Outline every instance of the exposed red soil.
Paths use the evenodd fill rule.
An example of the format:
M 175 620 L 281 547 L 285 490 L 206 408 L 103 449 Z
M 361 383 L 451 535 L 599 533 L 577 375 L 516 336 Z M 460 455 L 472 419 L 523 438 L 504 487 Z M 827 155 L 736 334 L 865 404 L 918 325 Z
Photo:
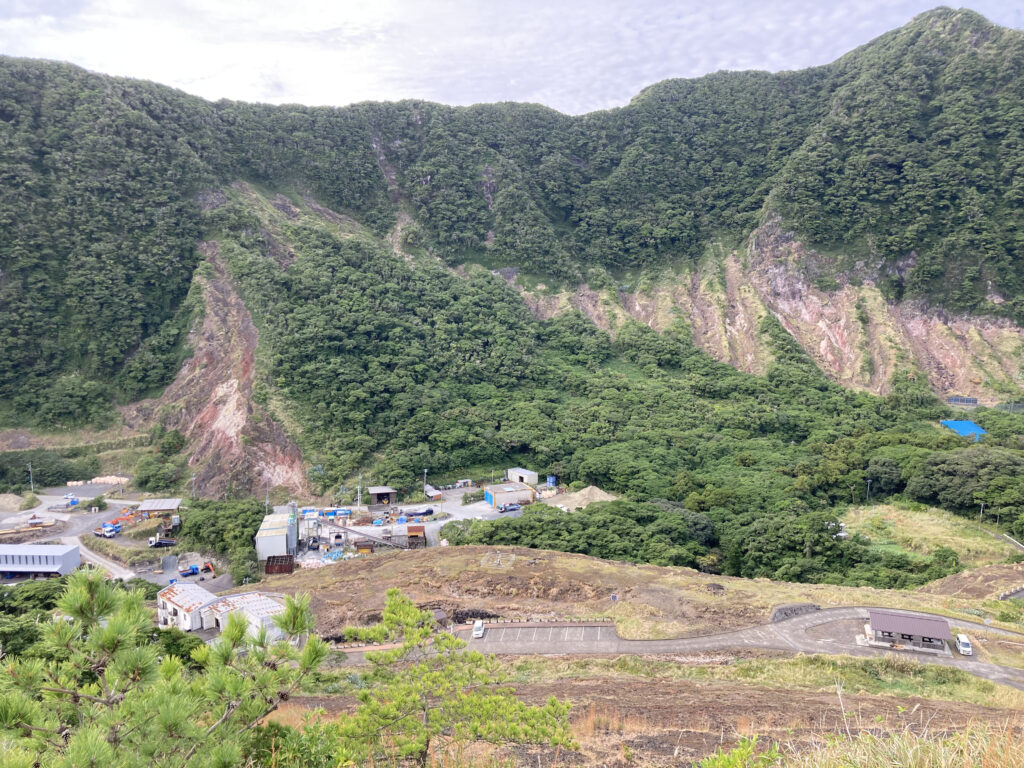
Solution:
M 251 494 L 270 485 L 286 487 L 296 493 L 305 492 L 306 480 L 299 449 L 281 426 L 251 401 L 258 334 L 248 310 L 232 284 L 215 242 L 203 242 L 198 246 L 213 269 L 212 277 L 196 276 L 203 290 L 205 312 L 201 326 L 190 339 L 194 352 L 160 397 L 135 403 L 122 409 L 126 424 L 139 429 L 157 422 L 181 431 L 188 440 L 189 462 L 196 474 L 196 489 L 202 496 L 221 496 L 231 493 Z

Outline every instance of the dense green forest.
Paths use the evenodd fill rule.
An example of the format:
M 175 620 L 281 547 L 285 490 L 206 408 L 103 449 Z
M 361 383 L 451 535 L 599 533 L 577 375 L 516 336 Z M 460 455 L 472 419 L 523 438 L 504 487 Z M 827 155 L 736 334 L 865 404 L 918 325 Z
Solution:
M 204 268 L 196 241 L 214 242 L 260 331 L 260 369 L 254 399 L 284 404 L 294 422 L 314 488 L 327 492 L 365 470 L 381 482 L 411 489 L 424 466 L 437 474 L 522 464 L 618 492 L 634 502 L 658 499 L 710 522 L 713 541 L 667 535 L 659 549 L 605 555 L 689 564 L 717 553 L 726 572 L 794 579 L 838 579 L 900 585 L 953 566 L 943 552 L 928 561 L 866 565 L 856 543 L 834 540 L 835 506 L 874 494 L 898 494 L 972 515 L 977 508 L 1024 534 L 1021 418 L 982 408 L 975 418 L 990 431 L 983 446 L 971 446 L 934 423 L 947 412 L 913 373 L 899 369 L 885 398 L 844 390 L 826 378 L 771 315 L 758 330 L 773 356 L 764 377 L 741 373 L 701 352 L 682 319 L 660 334 L 641 323 L 623 320 L 612 337 L 575 311 L 540 321 L 493 268 L 514 266 L 553 285 L 615 288 L 649 269 L 682 268 L 705 255 L 711 242 L 738 245 L 771 216 L 821 252 L 806 268 L 840 281 L 870 275 L 892 299 L 923 298 L 956 311 L 991 312 L 1023 323 L 1024 34 L 996 27 L 969 11 L 938 10 L 824 67 L 789 73 L 726 73 L 656 84 L 619 109 L 572 118 L 536 105 L 503 104 L 458 108 L 413 101 L 334 108 L 210 103 L 158 85 L 90 74 L 73 66 L 0 57 L 0 424 L 66 429 L 115 419 L 113 405 L 159 393 L 188 353 L 188 332 L 202 306 L 192 276 Z M 161 442 L 135 471 L 140 484 L 154 492 L 182 481 L 182 441 Z M 246 507 L 238 531 L 210 529 L 241 575 L 251 567 L 244 539 L 259 510 Z M 89 475 L 94 461 L 39 454 L 33 460 L 53 476 Z M 28 455 L 11 454 L 0 463 L 0 481 L 21 486 Z M 528 536 L 510 523 L 487 536 Z M 665 514 L 630 506 L 622 515 Z
M 529 466 L 556 474 L 566 482 L 592 483 L 639 501 L 659 498 L 670 511 L 639 524 L 631 515 L 651 515 L 651 507 L 611 506 L 596 525 L 574 521 L 570 537 L 513 521 L 471 531 L 469 540 L 554 546 L 569 540 L 574 551 L 669 564 L 696 564 L 740 575 L 909 587 L 957 568 L 956 555 L 941 551 L 920 559 L 896 555 L 880 561 L 861 542 L 837 541 L 837 506 L 866 498 L 869 479 L 876 499 L 899 493 L 974 516 L 985 498 L 985 515 L 1024 535 L 1024 481 L 1016 479 L 1024 417 L 981 408 L 973 416 L 990 431 L 982 445 L 973 445 L 935 423 L 948 412 L 920 381 L 904 372 L 885 399 L 844 389 L 827 378 L 776 321 L 767 317 L 760 331 L 775 357 L 765 376 L 750 375 L 715 361 L 694 345 L 688 325 L 680 321 L 663 334 L 630 320 L 619 327 L 614 340 L 576 311 L 545 320 L 534 318 L 504 280 L 479 266 L 455 273 L 432 259 L 407 260 L 364 231 L 354 233 L 295 205 L 287 216 L 251 190 L 234 190 L 207 217 L 207 229 L 260 322 L 269 366 L 266 388 L 290 404 L 314 483 L 324 491 L 354 483 L 358 470 L 397 488 L 414 489 L 424 466 L 436 475 L 454 475 L 469 467 Z M 658 528 L 672 518 L 699 519 L 710 525 L 710 538 L 689 538 L 680 519 L 671 534 Z M 607 531 L 639 527 L 657 534 L 606 548 Z M 285 271 L 271 255 L 286 246 L 295 259 Z
M 1021 209 L 1024 198 L 1024 106 L 1021 99 L 1024 34 L 992 25 L 970 11 L 933 11 L 827 66 L 791 73 L 734 72 L 658 83 L 623 108 L 571 118 L 536 105 L 499 104 L 457 109 L 423 102 L 369 103 L 337 109 L 206 102 L 158 85 L 91 74 L 69 65 L 0 57 L 0 419 L 8 423 L 68 426 L 109 420 L 112 400 L 128 401 L 160 390 L 187 352 L 186 332 L 196 307 L 187 298 L 202 228 L 201 211 L 221 186 L 240 179 L 304 191 L 382 235 L 402 208 L 416 221 L 406 240 L 450 262 L 516 266 L 552 279 L 613 285 L 620 269 L 685 263 L 702 255 L 709 241 L 740 243 L 765 216 L 777 214 L 805 240 L 849 257 L 827 266 L 840 273 L 858 259 L 880 278 L 891 298 L 923 296 L 957 310 L 996 312 L 1024 322 Z

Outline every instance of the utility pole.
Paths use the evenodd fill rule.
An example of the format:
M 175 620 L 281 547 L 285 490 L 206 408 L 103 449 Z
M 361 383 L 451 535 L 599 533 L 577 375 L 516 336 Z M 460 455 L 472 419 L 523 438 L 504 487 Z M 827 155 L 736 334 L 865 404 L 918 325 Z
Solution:
M 119 495 L 123 497 L 123 488 L 122 471 L 120 462 L 118 463 L 118 472 L 117 470 L 119 489 Z M 194 496 L 194 490 L 193 492 L 193 498 Z
M 265 501 L 265 514 L 269 514 L 269 501 L 270 485 L 271 481 L 269 477 L 267 479 L 267 483 Z
M 362 504 L 361 505 L 362 483 L 362 476 L 360 472 L 358 483 L 357 496 L 357 509 L 361 508 Z
M 31 461 L 27 465 L 30 475 L 30 485 L 31 491 L 34 495 L 34 480 L 32 466 Z
M 193 474 L 191 481 L 191 487 L 192 489 L 191 494 L 192 498 L 196 498 L 196 474 Z
M 423 473 L 423 491 L 425 495 L 426 493 L 427 477 L 427 472 L 428 472 L 427 468 L 424 468 Z
M 868 478 L 866 482 L 867 482 L 867 502 L 870 503 L 870 494 L 872 478 Z

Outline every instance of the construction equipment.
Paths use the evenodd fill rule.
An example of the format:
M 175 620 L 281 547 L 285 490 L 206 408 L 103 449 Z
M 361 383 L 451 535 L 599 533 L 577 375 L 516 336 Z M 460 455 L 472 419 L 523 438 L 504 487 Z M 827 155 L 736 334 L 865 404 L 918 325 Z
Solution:
M 162 537 L 149 537 L 148 542 L 148 547 L 155 548 L 172 547 L 176 545 L 176 540 Z
M 215 575 L 214 567 L 211 562 L 207 561 L 203 565 L 200 572 L 206 573 L 210 573 L 211 575 Z
M 184 577 L 193 576 L 199 574 L 199 566 L 194 564 L 183 569 L 178 569 L 179 576 Z

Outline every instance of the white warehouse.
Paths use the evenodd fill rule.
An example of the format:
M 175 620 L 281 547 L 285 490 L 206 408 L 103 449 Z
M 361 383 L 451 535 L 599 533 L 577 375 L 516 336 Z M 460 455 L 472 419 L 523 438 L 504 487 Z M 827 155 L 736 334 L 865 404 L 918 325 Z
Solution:
M 271 640 L 281 639 L 284 635 L 273 622 L 273 617 L 285 609 L 281 602 L 261 592 L 252 592 L 218 597 L 197 584 L 182 581 L 163 588 L 157 595 L 158 623 L 160 627 L 175 627 L 183 631 L 222 629 L 227 621 L 227 615 L 238 612 L 245 618 L 250 632 L 254 633 L 265 627 Z
M 179 582 L 162 589 L 157 595 L 157 604 L 158 626 L 163 627 L 173 626 L 183 631 L 191 631 L 203 628 L 201 609 L 218 599 L 214 594 L 196 584 L 188 582 Z
M 7 579 L 23 576 L 28 577 L 44 577 L 65 575 L 70 573 L 81 564 L 81 560 L 79 547 L 74 545 L 24 544 L 0 545 L 0 574 Z
M 258 560 L 263 563 L 271 556 L 295 555 L 297 547 L 297 530 L 296 517 L 294 513 L 275 513 L 265 517 L 255 537 L 255 546 Z

